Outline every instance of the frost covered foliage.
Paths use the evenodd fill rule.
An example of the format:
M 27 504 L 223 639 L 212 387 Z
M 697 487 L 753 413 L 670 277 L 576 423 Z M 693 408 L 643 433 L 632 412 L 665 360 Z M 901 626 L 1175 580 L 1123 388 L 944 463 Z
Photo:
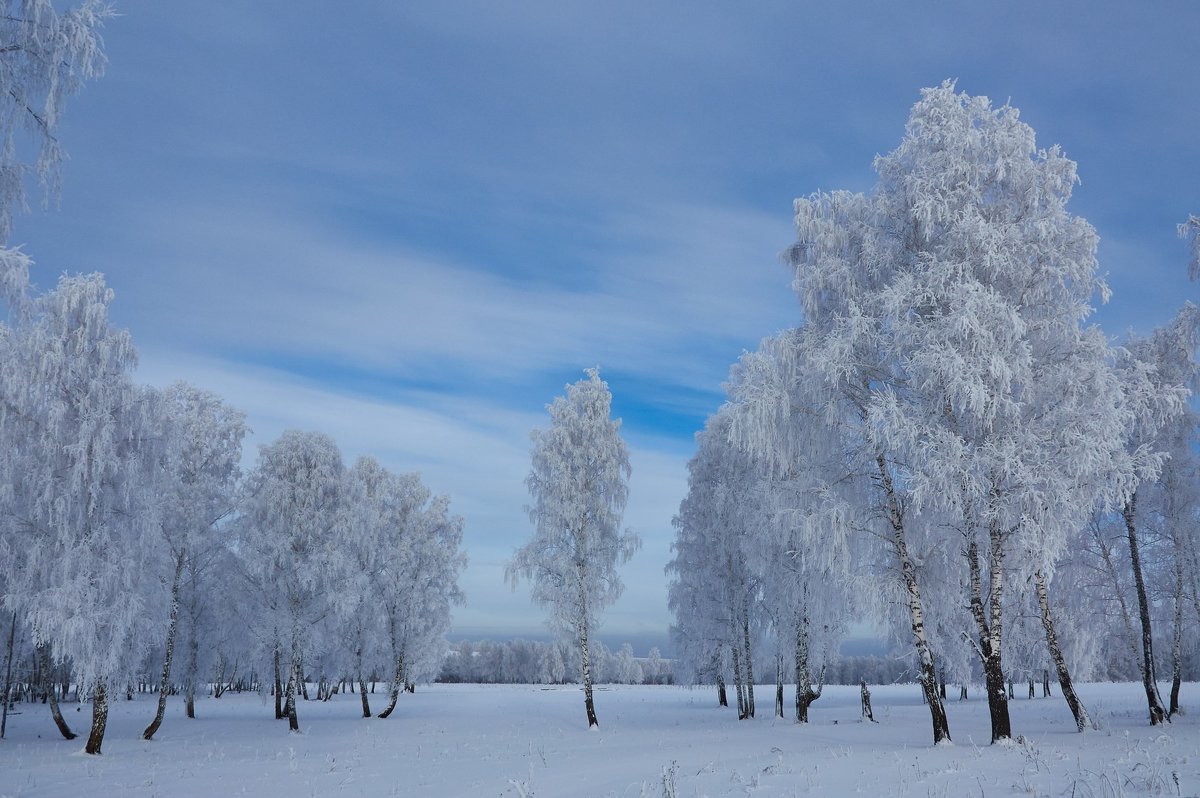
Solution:
M 611 393 L 595 368 L 587 370 L 588 378 L 567 386 L 567 396 L 557 398 L 547 407 L 552 421 L 549 430 L 533 430 L 532 468 L 526 481 L 533 503 L 527 508 L 535 530 L 531 541 L 516 551 L 505 573 L 515 588 L 521 578 L 531 581 L 533 601 L 550 609 L 550 625 L 556 632 L 578 644 L 581 651 L 586 710 L 590 727 L 597 725 L 591 691 L 592 678 L 588 644 L 601 610 L 620 596 L 623 587 L 616 570 L 618 563 L 627 561 L 640 545 L 636 534 L 619 528 L 627 500 L 630 469 L 628 450 L 619 433 L 620 421 L 610 419 Z
M 937 688 L 947 672 L 965 680 L 976 666 L 985 674 L 994 741 L 1011 736 L 1005 680 L 1036 668 L 1035 634 L 1042 629 L 1046 653 L 1069 695 L 1069 668 L 1063 651 L 1087 652 L 1059 640 L 1055 616 L 1052 582 L 1070 541 L 1094 514 L 1129 513 L 1141 487 L 1157 480 L 1172 446 L 1158 433 L 1180 410 L 1191 371 L 1167 368 L 1112 348 L 1100 330 L 1088 324 L 1093 302 L 1109 296 L 1096 265 L 1097 236 L 1090 225 L 1068 211 L 1076 166 L 1056 147 L 1042 149 L 1015 109 L 961 93 L 949 82 L 921 92 L 898 148 L 874 161 L 879 180 L 871 193 L 821 192 L 795 201 L 797 240 L 787 254 L 803 311 L 802 325 L 767 341 L 738 364 L 731 382 L 728 436 L 768 478 L 754 484 L 776 516 L 738 512 L 738 523 L 752 522 L 748 552 L 769 614 L 801 605 L 807 579 L 779 570 L 816 554 L 835 582 L 874 566 L 874 603 L 902 611 L 938 742 L 950 736 Z M 693 495 L 710 502 L 730 480 L 694 473 L 680 518 L 692 513 Z M 701 561 L 676 560 L 702 572 L 723 557 L 714 547 L 699 547 Z M 692 580 L 677 567 L 677 614 Z M 1190 368 L 1195 337 L 1174 347 Z M 1087 714 L 1067 695 L 1082 730 Z M 1193 219 L 1180 232 L 1196 241 Z M 682 528 L 677 553 L 690 545 Z
M 54 290 L 26 301 L 4 336 L 5 357 L 0 368 L 0 424 L 6 444 L 2 453 L 4 549 L 6 604 L 26 621 L 36 644 L 59 661 L 71 661 L 79 681 L 102 696 L 108 683 L 126 676 L 145 644 L 145 591 L 139 581 L 145 566 L 156 507 L 152 495 L 141 488 L 151 480 L 153 441 L 152 401 L 130 378 L 137 358 L 128 332 L 112 327 L 107 317 L 112 294 L 99 275 L 62 278 Z
M 33 668 L 15 681 L 32 697 L 44 678 L 74 685 L 77 698 L 92 698 L 93 718 L 86 751 L 100 753 L 112 693 L 152 684 L 159 692 L 157 714 L 142 735 L 148 740 L 162 724 L 167 695 L 181 688 L 188 717 L 195 717 L 196 685 L 211 683 L 214 694 L 258 681 L 264 650 L 288 675 L 288 713 L 295 727 L 295 696 L 312 676 L 349 676 L 360 681 L 396 662 L 394 685 L 433 675 L 439 662 L 462 567 L 462 520 L 449 514 L 447 497 L 433 497 L 414 474 L 397 478 L 368 459 L 347 474 L 334 441 L 317 433 L 289 433 L 265 448 L 238 507 L 244 417 L 212 394 L 181 383 L 161 391 L 137 386 L 132 380 L 136 356 L 129 334 L 108 322 L 112 293 L 99 275 L 62 278 L 52 292 L 24 296 L 11 304 L 12 326 L 0 324 L 0 588 L 14 640 L 32 642 Z M 75 736 L 57 706 L 58 688 L 44 691 L 63 736 Z M 185 643 L 182 657 L 175 657 L 177 637 Z
M 254 630 L 258 652 L 252 661 L 268 663 L 275 675 L 276 712 L 297 729 L 296 696 L 313 676 L 327 692 L 331 680 L 358 682 L 364 717 L 372 714 L 365 686 L 368 676 L 386 673 L 391 685 L 388 704 L 378 716 L 389 717 L 404 686 L 437 673 L 452 607 L 463 599 L 456 582 L 467 561 L 461 548 L 462 518 L 450 514 L 448 497 L 432 495 L 416 474 L 395 475 L 370 457 L 360 458 L 350 470 L 344 469 L 336 444 L 324 434 L 290 431 L 262 450 L 259 463 L 249 476 L 243 510 L 236 526 L 236 550 L 249 600 L 244 612 Z
M 55 132 L 67 97 L 77 92 L 86 81 L 100 75 L 105 63 L 99 29 L 112 12 L 107 3 L 89 0 L 60 14 L 49 0 L 5 0 L 0 6 L 0 246 L 8 240 L 14 213 L 25 206 L 27 178 L 35 176 L 48 200 L 58 192 L 59 168 L 64 156 Z M 31 151 L 37 153 L 32 164 L 22 161 L 22 154 Z

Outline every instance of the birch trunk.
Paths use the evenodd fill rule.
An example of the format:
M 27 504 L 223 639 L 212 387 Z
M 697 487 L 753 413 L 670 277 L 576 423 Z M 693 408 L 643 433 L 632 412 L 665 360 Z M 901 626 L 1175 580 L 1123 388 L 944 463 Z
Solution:
M 776 679 L 775 702 L 775 717 L 780 718 L 784 717 L 784 685 L 783 672 L 784 672 L 782 651 L 778 651 L 776 658 Z
M 172 666 L 176 635 L 179 605 L 179 591 L 184 562 L 184 554 L 181 550 L 177 556 L 171 588 L 171 600 L 163 666 L 160 681 L 156 715 L 151 723 L 147 726 L 142 735 L 144 740 L 151 740 L 163 722 L 170 685 L 170 675 Z
M 1142 668 L 1143 686 L 1146 694 L 1151 725 L 1159 725 L 1167 719 L 1158 690 L 1155 674 L 1149 604 L 1141 566 L 1136 527 L 1136 507 L 1137 495 L 1136 490 L 1122 510 L 1127 531 L 1131 561 L 1139 605 L 1139 614 L 1142 631 Z
M 356 653 L 357 667 L 356 674 L 357 676 L 362 707 L 363 717 L 367 718 L 371 717 L 371 713 L 366 684 L 364 677 L 363 666 L 362 651 L 361 646 Z
M 403 681 L 404 673 L 404 660 L 395 620 L 395 611 L 390 612 L 389 633 L 393 662 L 393 676 L 389 696 L 389 702 L 385 710 L 379 713 L 378 718 L 385 719 L 389 717 L 396 706 Z
M 937 691 L 936 676 L 932 654 L 925 634 L 923 605 L 914 565 L 907 548 L 903 509 L 894 491 L 894 487 L 883 457 L 877 456 L 877 464 L 882 487 L 884 492 L 888 519 L 893 529 L 893 545 L 896 552 L 907 596 L 913 640 L 919 663 L 919 679 L 926 702 L 930 710 L 934 744 L 951 740 L 945 708 Z
M 47 648 L 43 645 L 37 647 L 38 657 L 47 689 L 47 694 L 53 719 L 60 733 L 67 740 L 75 739 L 77 735 L 70 729 L 62 715 L 59 705 L 57 690 L 57 686 L 54 680 L 54 674 Z
M 0 708 L 0 739 L 4 739 L 11 694 L 12 662 L 15 644 L 16 614 L 14 609 L 12 615 L 8 640 L 4 686 L 3 692 L 0 697 L 4 704 Z
M 746 701 L 743 682 L 740 658 L 740 646 L 735 642 L 731 647 L 733 668 L 735 683 L 735 689 L 737 694 L 738 714 L 739 721 L 747 718 Z
M 1074 691 L 1073 684 L 1057 635 L 1048 598 L 1048 592 L 1044 574 L 1038 569 L 1034 574 L 1034 580 L 1042 621 L 1046 636 L 1048 650 L 1057 672 L 1061 689 L 1076 722 L 1078 731 L 1083 732 L 1092 726 L 1087 710 Z M 1048 676 L 1046 685 L 1048 689 Z
M 195 720 L 195 689 L 198 673 L 198 640 L 195 633 L 195 625 L 193 624 L 189 640 L 188 651 L 189 653 L 184 683 L 185 691 L 185 713 L 187 718 Z
M 978 652 L 983 664 L 991 727 L 991 743 L 1011 738 L 1011 726 L 1009 716 L 1005 681 L 1001 658 L 1000 603 L 1003 587 L 1002 575 L 1003 551 L 997 540 L 998 534 L 994 527 L 989 532 L 992 556 L 990 586 L 988 605 L 985 611 L 982 589 L 982 570 L 976 541 L 972 538 L 966 550 L 969 568 L 969 606 L 978 630 Z
M 594 707 L 593 688 L 589 644 L 585 636 L 581 640 L 582 671 L 584 686 L 585 707 L 589 728 L 598 728 L 598 721 Z
M 742 627 L 746 670 L 747 710 L 749 718 L 753 718 L 755 714 L 754 679 L 752 659 L 751 644 L 749 629 L 749 613 L 748 606 L 743 607 Z
M 285 689 L 285 702 L 284 713 L 288 720 L 290 732 L 298 732 L 299 730 L 296 706 L 296 696 L 299 683 L 302 678 L 302 662 L 298 643 L 294 638 L 291 645 L 291 652 L 288 683 Z
M 274 679 L 274 697 L 275 719 L 282 719 L 284 716 L 282 706 L 282 698 L 283 686 L 281 682 L 281 670 L 280 663 L 281 655 L 277 641 L 273 653 Z
M 91 730 L 85 748 L 85 753 L 93 755 L 101 755 L 101 748 L 106 728 L 108 713 L 107 691 L 105 682 L 99 681 L 95 688 L 93 698 L 93 714 Z
M 796 690 L 795 701 L 796 723 L 809 723 L 808 710 L 812 703 L 819 698 L 823 689 L 824 669 L 822 673 L 822 684 L 815 692 L 812 688 L 811 670 L 809 664 L 809 650 L 808 621 L 807 616 L 802 616 L 797 623 L 795 657 L 795 668 Z
M 1180 711 L 1179 697 L 1180 693 L 1182 676 L 1182 643 L 1184 591 L 1183 563 L 1182 559 L 1183 553 L 1178 531 L 1176 531 L 1175 538 L 1176 547 L 1175 558 L 1174 616 L 1173 621 L 1172 674 L 1172 683 L 1169 700 L 1168 720 Z

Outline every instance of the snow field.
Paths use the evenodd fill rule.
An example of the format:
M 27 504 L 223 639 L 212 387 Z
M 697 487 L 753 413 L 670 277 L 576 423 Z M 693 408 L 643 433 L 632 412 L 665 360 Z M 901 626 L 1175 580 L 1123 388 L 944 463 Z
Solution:
M 1148 726 L 1139 684 L 1085 684 L 1080 690 L 1101 729 L 1078 735 L 1062 697 L 1010 701 L 1014 730 L 1024 738 L 1007 745 L 990 746 L 987 706 L 975 689 L 969 702 L 947 702 L 954 745 L 933 747 L 928 713 L 914 685 L 876 687 L 871 691 L 878 724 L 860 723 L 858 687 L 827 686 L 806 727 L 772 717 L 773 686 L 756 689 L 757 719 L 738 723 L 734 710 L 715 707 L 714 689 L 665 686 L 612 686 L 596 690 L 599 730 L 588 731 L 579 687 L 432 685 L 404 697 L 389 720 L 360 719 L 357 696 L 343 694 L 326 703 L 300 701 L 301 734 L 288 734 L 285 721 L 274 721 L 271 699 L 245 694 L 198 701 L 196 722 L 183 717 L 182 701 L 172 697 L 164 724 L 154 742 L 141 741 L 139 733 L 155 709 L 152 697 L 114 701 L 102 756 L 81 754 L 91 707 L 64 706 L 79 740 L 62 741 L 43 705 L 19 705 L 0 748 L 0 796 L 545 796 L 961 796 L 1200 796 L 1200 726 L 1190 714 L 1161 729 Z M 1200 685 L 1184 685 L 1185 705 Z

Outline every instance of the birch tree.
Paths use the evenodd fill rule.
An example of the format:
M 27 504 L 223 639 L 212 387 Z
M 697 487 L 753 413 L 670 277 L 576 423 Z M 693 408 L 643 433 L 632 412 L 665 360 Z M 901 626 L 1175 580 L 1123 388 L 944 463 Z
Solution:
M 162 723 L 170 687 L 181 598 L 186 598 L 191 630 L 199 627 L 203 591 L 195 582 L 207 575 L 206 565 L 214 558 L 211 550 L 225 543 L 214 536 L 214 527 L 234 509 L 234 492 L 240 473 L 239 462 L 246 428 L 243 414 L 225 406 L 219 397 L 181 382 L 164 389 L 158 405 L 162 419 L 162 457 L 157 492 L 160 508 L 158 520 L 160 534 L 155 549 L 162 551 L 162 580 L 168 584 L 168 618 L 156 716 L 143 732 L 143 739 L 150 740 Z M 194 717 L 194 689 L 199 640 L 194 632 L 190 637 L 184 698 L 188 717 Z M 186 566 L 191 589 L 184 592 Z
M 142 580 L 154 505 L 142 487 L 150 482 L 150 427 L 147 396 L 129 378 L 137 357 L 130 336 L 109 324 L 108 311 L 113 295 L 99 275 L 62 278 L 54 290 L 33 298 L 18 313 L 9 357 L 0 368 L 1 418 L 6 442 L 3 467 L 8 487 L 5 517 L 14 556 L 10 562 L 8 603 L 24 616 L 39 649 L 57 662 L 70 661 L 82 686 L 93 694 L 92 726 L 86 753 L 100 754 L 106 726 L 108 690 L 145 652 L 147 586 Z
M 305 659 L 315 657 L 324 641 L 319 638 L 321 623 L 330 612 L 332 548 L 344 493 L 344 471 L 340 453 L 334 440 L 321 433 L 286 431 L 278 440 L 261 448 L 258 463 L 249 480 L 249 492 L 239 540 L 248 583 L 259 597 L 262 627 L 277 657 L 287 654 L 283 711 L 293 732 L 299 729 L 296 711 L 296 693 L 302 689 Z
M 635 534 L 620 527 L 628 495 L 630 467 L 627 447 L 619 435 L 620 421 L 610 418 L 611 394 L 595 368 L 586 370 L 587 378 L 566 386 L 566 397 L 558 397 L 547 407 L 552 422 L 549 430 L 533 430 L 532 469 L 526 481 L 533 502 L 527 509 L 535 530 L 531 541 L 516 551 L 505 575 L 515 589 L 522 578 L 531 582 L 533 601 L 550 609 L 550 626 L 579 646 L 588 727 L 598 727 L 593 698 L 590 646 L 602 609 L 617 599 L 623 590 L 616 564 L 628 561 L 641 543 Z
M 460 549 L 463 530 L 463 518 L 449 513 L 449 496 L 429 497 L 430 493 L 416 474 L 401 477 L 400 494 L 412 509 L 406 525 L 399 528 L 402 540 L 385 550 L 385 559 L 377 587 L 390 645 L 392 676 L 389 703 L 378 717 L 387 719 L 394 709 L 402 686 L 411 687 L 419 679 L 436 673 L 445 646 L 444 637 L 450 625 L 452 607 L 464 600 L 458 585 L 458 576 L 466 564 L 466 556 Z

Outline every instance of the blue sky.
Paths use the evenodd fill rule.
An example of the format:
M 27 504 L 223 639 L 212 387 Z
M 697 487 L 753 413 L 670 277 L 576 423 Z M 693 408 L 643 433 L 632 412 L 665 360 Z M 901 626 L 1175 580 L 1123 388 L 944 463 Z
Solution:
M 71 155 L 58 208 L 17 218 L 12 238 L 39 262 L 34 279 L 46 286 L 62 271 L 104 271 L 117 294 L 114 317 L 132 331 L 141 353 L 140 379 L 160 385 L 181 378 L 217 392 L 248 413 L 257 446 L 291 427 L 326 431 L 338 439 L 348 460 L 369 452 L 397 470 L 416 470 L 466 518 L 468 605 L 456 612 L 456 633 L 476 636 L 542 633 L 542 613 L 502 582 L 503 564 L 530 532 L 524 506 L 530 428 L 546 424 L 544 405 L 592 364 L 602 367 L 634 454 L 628 522 L 645 544 L 626 569 L 627 595 L 609 612 L 603 634 L 610 643 L 666 635 L 665 565 L 694 432 L 721 400 L 720 383 L 739 352 L 799 318 L 778 254 L 792 241 L 791 200 L 819 189 L 870 189 L 873 157 L 895 147 L 920 89 L 956 77 L 959 89 L 1017 105 L 1044 147 L 1057 143 L 1078 163 L 1081 180 L 1071 207 L 1097 227 L 1113 299 L 1096 317 L 1112 335 L 1152 329 L 1196 293 L 1174 225 L 1200 210 L 1200 62 L 1195 45 L 1200 3 L 934 3 L 358 2 L 336 5 L 274 0 L 240 4 L 122 0 L 106 31 L 109 73 L 70 102 L 59 135 Z

